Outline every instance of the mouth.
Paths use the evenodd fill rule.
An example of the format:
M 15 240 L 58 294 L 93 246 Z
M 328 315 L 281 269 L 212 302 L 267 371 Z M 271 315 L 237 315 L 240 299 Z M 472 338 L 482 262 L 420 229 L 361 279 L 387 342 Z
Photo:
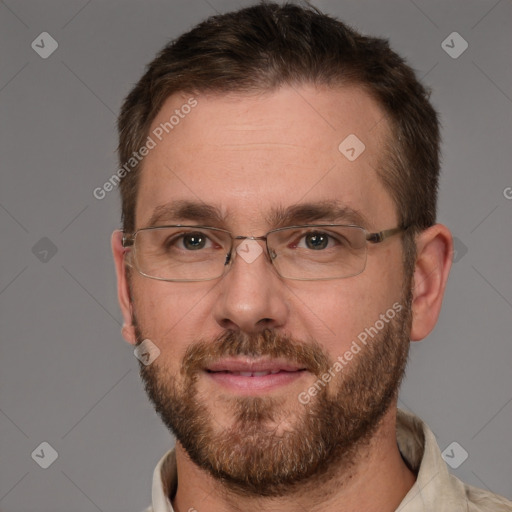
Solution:
M 209 379 L 226 389 L 237 394 L 253 394 L 271 391 L 289 384 L 301 378 L 308 371 L 305 367 L 283 360 L 278 360 L 260 359 L 256 360 L 246 359 L 227 359 L 213 363 L 203 370 Z
M 260 377 L 268 375 L 273 375 L 279 373 L 284 370 L 260 371 L 226 371 L 228 370 L 222 371 L 214 371 L 206 370 L 212 373 L 221 373 L 245 377 Z

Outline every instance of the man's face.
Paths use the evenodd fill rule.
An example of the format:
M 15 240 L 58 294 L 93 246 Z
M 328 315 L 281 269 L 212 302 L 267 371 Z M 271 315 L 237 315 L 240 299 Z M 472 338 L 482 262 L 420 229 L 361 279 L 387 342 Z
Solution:
M 152 280 L 132 271 L 131 287 L 138 342 L 149 338 L 162 352 L 150 366 L 141 365 L 141 373 L 149 395 L 167 426 L 173 430 L 180 445 L 194 462 L 242 491 L 275 495 L 337 461 L 349 464 L 356 446 L 368 439 L 393 400 L 406 362 L 410 323 L 410 283 L 404 280 L 400 237 L 393 237 L 378 245 L 369 244 L 366 268 L 360 275 L 343 279 L 316 281 L 282 280 L 264 252 L 252 262 L 236 253 L 224 277 L 211 281 L 181 283 Z M 182 224 L 211 225 L 231 231 L 233 235 L 261 236 L 277 226 L 268 223 L 271 212 L 306 203 L 313 206 L 334 201 L 363 215 L 367 231 L 379 231 L 397 226 L 398 218 L 391 199 L 377 176 L 376 169 L 383 165 L 383 143 L 387 127 L 382 110 L 358 88 L 322 89 L 285 87 L 276 92 L 257 95 L 196 96 L 197 104 L 144 159 L 137 199 L 136 229 L 149 226 L 156 208 L 185 201 L 215 207 L 224 219 L 160 216 L 157 225 Z M 150 133 L 188 101 L 188 95 L 169 98 L 152 124 Z M 290 224 L 353 223 L 353 218 L 314 217 L 290 219 Z M 340 143 L 353 133 L 366 147 L 355 159 Z M 318 380 L 330 370 L 331 379 L 319 387 Z M 387 313 L 398 302 L 401 312 L 395 316 Z M 342 370 L 333 364 L 343 358 Z M 317 392 L 307 392 L 316 383 Z

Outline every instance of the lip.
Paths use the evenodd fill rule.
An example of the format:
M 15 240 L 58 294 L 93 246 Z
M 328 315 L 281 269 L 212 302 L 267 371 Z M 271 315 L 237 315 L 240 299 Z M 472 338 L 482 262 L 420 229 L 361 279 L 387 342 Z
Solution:
M 248 395 L 271 391 L 292 383 L 301 378 L 308 371 L 303 366 L 280 359 L 260 359 L 238 358 L 236 359 L 226 359 L 210 364 L 204 371 L 207 377 L 218 384 L 227 389 L 238 394 L 244 394 Z
M 298 364 L 287 361 L 283 359 L 274 359 L 262 358 L 258 359 L 242 358 L 233 358 L 231 359 L 224 359 L 211 364 L 206 369 L 207 371 L 214 372 L 228 372 L 232 373 L 241 372 L 264 372 L 262 371 L 275 372 L 280 371 L 293 372 L 306 369 L 304 367 Z

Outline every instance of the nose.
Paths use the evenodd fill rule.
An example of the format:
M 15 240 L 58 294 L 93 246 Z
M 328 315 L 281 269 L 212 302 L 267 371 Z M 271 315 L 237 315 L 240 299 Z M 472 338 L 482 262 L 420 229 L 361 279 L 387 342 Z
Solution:
M 286 299 L 286 286 L 276 272 L 266 252 L 264 242 L 251 239 L 234 244 L 230 262 L 230 266 L 217 285 L 218 295 L 214 308 L 214 317 L 218 324 L 225 329 L 240 330 L 248 333 L 261 331 L 268 328 L 277 328 L 286 324 L 289 312 L 289 305 Z

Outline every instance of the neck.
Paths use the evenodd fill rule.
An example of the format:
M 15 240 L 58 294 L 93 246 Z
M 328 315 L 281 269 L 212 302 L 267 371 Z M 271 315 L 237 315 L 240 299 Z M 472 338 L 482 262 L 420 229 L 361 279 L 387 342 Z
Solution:
M 415 481 L 415 477 L 404 462 L 397 447 L 396 436 L 396 403 L 387 412 L 372 438 L 356 452 L 353 463 L 348 466 L 342 464 L 333 468 L 329 475 L 323 475 L 320 481 L 309 481 L 286 496 L 274 498 L 256 498 L 234 494 L 205 471 L 196 466 L 177 442 L 176 455 L 178 474 L 178 487 L 173 503 L 174 512 L 184 512 L 208 510 L 210 512 L 236 512 L 253 509 L 276 512 L 295 512 L 302 509 L 314 512 L 348 512 L 365 510 L 365 512 L 392 512 L 397 508 Z

